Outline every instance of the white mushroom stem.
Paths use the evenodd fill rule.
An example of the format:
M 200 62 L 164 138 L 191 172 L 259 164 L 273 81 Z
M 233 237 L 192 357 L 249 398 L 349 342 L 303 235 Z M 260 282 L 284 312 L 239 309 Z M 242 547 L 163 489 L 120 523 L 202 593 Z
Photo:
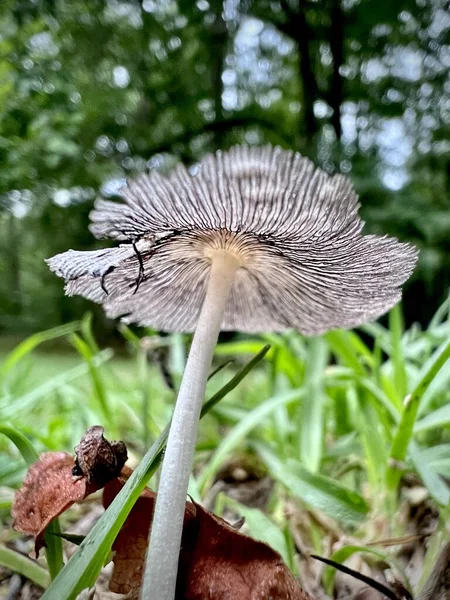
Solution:
M 224 312 L 239 262 L 234 255 L 223 250 L 215 250 L 211 252 L 211 266 L 206 295 L 192 343 L 174 411 L 162 468 L 146 561 L 145 571 L 141 593 L 141 599 L 174 600 L 181 539 L 188 484 L 192 468 L 201 409 L 204 400 L 205 390 L 214 350 L 223 319 Z

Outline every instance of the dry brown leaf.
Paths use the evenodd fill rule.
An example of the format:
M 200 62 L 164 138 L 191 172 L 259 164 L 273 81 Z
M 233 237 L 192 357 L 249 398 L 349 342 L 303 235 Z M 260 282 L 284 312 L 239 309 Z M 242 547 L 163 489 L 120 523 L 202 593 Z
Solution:
M 12 511 L 12 515 L 14 519 L 13 527 L 18 531 L 35 537 L 35 548 L 37 556 L 44 543 L 43 534 L 50 522 L 61 514 L 73 504 L 83 499 L 90 493 L 95 490 L 92 485 L 88 485 L 86 479 L 73 476 L 74 457 L 64 452 L 49 452 L 41 455 L 38 461 L 29 468 L 23 484 L 15 496 Z
M 100 426 L 94 426 L 89 428 L 78 445 L 75 448 L 76 457 L 73 473 L 75 475 L 84 476 L 88 482 L 95 482 L 98 488 L 102 487 L 111 479 L 119 475 L 122 468 L 127 460 L 127 450 L 125 444 L 121 441 L 108 441 L 103 437 L 104 428 Z
M 109 442 L 103 438 L 103 427 L 95 426 L 89 429 L 76 448 L 76 458 L 65 452 L 51 452 L 42 454 L 37 462 L 30 466 L 21 487 L 15 496 L 12 511 L 14 520 L 13 527 L 18 531 L 35 537 L 36 556 L 44 544 L 44 533 L 49 524 L 73 504 L 82 500 L 90 494 L 103 487 L 108 480 L 117 476 L 126 460 L 126 446 L 121 442 Z
M 127 518 L 113 545 L 114 557 L 114 571 L 110 583 L 110 590 L 117 593 L 125 594 L 139 590 L 144 564 L 144 559 L 148 542 L 148 535 L 152 519 L 156 494 L 147 487 L 141 494 Z M 112 480 L 105 486 L 103 494 L 103 503 L 106 508 L 110 505 L 133 471 L 127 467 L 123 467 L 120 477 Z M 195 518 L 195 509 L 192 504 L 186 503 L 185 526 L 188 520 Z
M 226 522 L 195 503 L 186 503 L 186 508 L 177 586 L 176 600 L 265 600 L 269 598 L 288 600 L 312 600 L 300 587 L 277 553 L 267 545 L 240 533 Z M 130 593 L 137 598 L 141 582 L 148 536 L 154 506 L 155 494 L 146 489 L 133 508 L 113 546 L 114 556 L 114 571 L 110 584 L 110 590 L 120 593 Z M 111 481 L 104 487 L 104 506 L 108 507 L 125 482 L 131 471 L 125 468 L 120 478 Z

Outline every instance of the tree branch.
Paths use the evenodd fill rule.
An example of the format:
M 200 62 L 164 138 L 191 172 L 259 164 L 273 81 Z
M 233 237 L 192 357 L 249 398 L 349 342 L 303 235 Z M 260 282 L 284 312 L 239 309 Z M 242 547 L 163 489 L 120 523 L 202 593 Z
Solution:
M 215 19 L 210 28 L 211 40 L 210 45 L 212 53 L 211 60 L 211 87 L 214 100 L 214 104 L 215 120 L 220 122 L 224 119 L 222 97 L 224 87 L 222 77 L 227 48 L 228 34 L 227 26 L 222 14 L 224 9 L 223 4 L 223 0 L 213 0 L 212 5 L 215 15 Z M 215 147 L 220 148 L 223 144 L 223 132 L 219 129 L 215 134 Z
M 294 38 L 299 54 L 299 71 L 303 89 L 303 104 L 304 120 L 302 129 L 304 134 L 310 143 L 313 137 L 318 132 L 318 125 L 314 113 L 314 103 L 320 96 L 318 86 L 313 69 L 313 58 L 311 50 L 311 43 L 313 39 L 313 35 L 306 18 L 306 4 L 304 0 L 300 0 L 299 11 L 296 13 L 295 18 L 297 25 L 295 29 Z

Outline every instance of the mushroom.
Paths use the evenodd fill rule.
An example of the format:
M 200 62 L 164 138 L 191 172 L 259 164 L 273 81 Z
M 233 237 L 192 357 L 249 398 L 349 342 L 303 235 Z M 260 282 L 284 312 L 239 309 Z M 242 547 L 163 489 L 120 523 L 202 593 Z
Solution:
M 67 281 L 66 294 L 81 295 L 103 305 L 108 316 L 166 331 L 195 332 L 176 404 L 163 463 L 144 579 L 143 597 L 173 600 L 185 502 L 195 447 L 200 412 L 215 344 L 220 330 L 238 330 L 246 332 L 277 331 L 293 328 L 307 335 L 316 335 L 331 329 L 353 327 L 380 316 L 401 299 L 400 287 L 413 271 L 417 258 L 416 248 L 392 238 L 360 234 L 364 223 L 358 216 L 359 201 L 350 181 L 342 175 L 330 176 L 299 154 L 279 148 L 236 146 L 227 151 L 207 156 L 190 171 L 180 164 L 167 178 L 153 171 L 130 182 L 122 192 L 125 203 L 97 200 L 91 216 L 91 231 L 97 238 L 111 238 L 125 243 L 110 249 L 82 252 L 70 250 L 47 260 L 50 268 Z

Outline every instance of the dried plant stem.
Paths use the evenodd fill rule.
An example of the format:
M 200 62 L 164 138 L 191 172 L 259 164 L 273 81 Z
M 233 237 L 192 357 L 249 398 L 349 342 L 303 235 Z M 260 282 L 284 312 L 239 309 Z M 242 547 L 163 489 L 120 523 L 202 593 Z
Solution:
M 174 600 L 181 538 L 187 489 L 193 461 L 199 420 L 208 376 L 227 301 L 239 263 L 233 255 L 225 251 L 218 251 L 211 253 L 212 262 L 206 295 L 195 332 L 174 412 L 163 463 L 148 551 L 141 593 L 142 600 L 152 598 L 160 600 Z

